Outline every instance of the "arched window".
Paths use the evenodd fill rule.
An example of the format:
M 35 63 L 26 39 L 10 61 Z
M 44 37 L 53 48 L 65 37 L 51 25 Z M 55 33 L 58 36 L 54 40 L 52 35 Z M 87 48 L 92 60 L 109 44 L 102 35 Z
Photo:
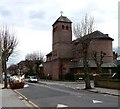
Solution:
M 66 26 L 66 30 L 68 30 L 68 26 Z
M 62 25 L 62 29 L 65 29 L 65 27 L 66 26 Z

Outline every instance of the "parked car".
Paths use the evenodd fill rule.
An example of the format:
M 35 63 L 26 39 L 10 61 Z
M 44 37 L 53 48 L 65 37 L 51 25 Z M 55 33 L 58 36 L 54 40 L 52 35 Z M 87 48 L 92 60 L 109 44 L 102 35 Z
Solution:
M 83 77 L 80 77 L 76 79 L 76 82 L 81 82 L 79 81 L 83 80 L 85 79 Z
M 28 82 L 36 82 L 37 84 L 38 80 L 36 76 L 28 76 L 25 80 Z
M 30 76 L 27 76 L 25 79 L 26 82 L 29 82 Z

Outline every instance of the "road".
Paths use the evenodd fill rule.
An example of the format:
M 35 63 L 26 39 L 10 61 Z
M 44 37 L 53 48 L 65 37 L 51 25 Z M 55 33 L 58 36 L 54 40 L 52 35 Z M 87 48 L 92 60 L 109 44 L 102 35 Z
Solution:
M 118 98 L 119 97 L 115 96 L 104 94 L 95 93 L 84 90 L 78 90 L 72 89 L 68 87 L 62 86 L 64 85 L 52 84 L 45 84 L 29 83 L 29 87 L 21 89 L 17 89 L 17 91 L 18 91 L 25 96 L 31 101 L 37 105 L 42 108 L 45 107 L 53 107 L 57 108 L 62 107 L 109 107 L 109 109 L 116 109 L 113 107 L 118 107 Z

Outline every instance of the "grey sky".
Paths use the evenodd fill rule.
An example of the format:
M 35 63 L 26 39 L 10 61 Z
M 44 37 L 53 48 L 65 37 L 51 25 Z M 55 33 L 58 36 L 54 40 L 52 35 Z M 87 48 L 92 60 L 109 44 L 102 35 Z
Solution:
M 104 33 L 109 34 L 110 37 L 114 38 L 113 47 L 117 47 L 118 45 L 118 1 L 120 0 L 99 0 L 101 1 L 95 0 L 1 0 L 0 3 L 0 24 L 1 26 L 6 25 L 14 30 L 14 32 L 17 37 L 19 41 L 19 45 L 16 49 L 16 55 L 13 59 L 12 57 L 9 63 L 11 64 L 15 62 L 19 62 L 20 60 L 24 59 L 25 55 L 34 51 L 40 51 L 44 53 L 45 54 L 49 53 L 52 49 L 52 25 L 55 21 L 60 15 L 60 11 L 64 11 L 63 15 L 68 17 L 73 23 L 73 25 L 78 22 L 80 22 L 82 18 L 85 14 L 86 12 L 91 14 L 94 18 L 95 19 L 96 29 L 99 30 Z

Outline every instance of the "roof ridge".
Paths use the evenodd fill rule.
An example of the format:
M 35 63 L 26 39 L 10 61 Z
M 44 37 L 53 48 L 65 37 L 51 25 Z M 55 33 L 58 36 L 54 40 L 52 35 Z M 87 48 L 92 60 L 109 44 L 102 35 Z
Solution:
M 115 40 L 112 38 L 108 36 L 110 35 L 106 34 L 105 34 L 98 30 L 95 31 L 89 34 L 82 36 L 87 38 L 88 37 L 93 37 L 95 39 L 106 39 Z M 78 39 L 81 39 L 79 38 L 76 39 L 71 42 L 78 42 Z
M 63 16 L 61 15 L 53 24 L 53 25 L 57 23 L 55 22 L 65 22 L 72 23 L 72 21 L 65 16 Z

